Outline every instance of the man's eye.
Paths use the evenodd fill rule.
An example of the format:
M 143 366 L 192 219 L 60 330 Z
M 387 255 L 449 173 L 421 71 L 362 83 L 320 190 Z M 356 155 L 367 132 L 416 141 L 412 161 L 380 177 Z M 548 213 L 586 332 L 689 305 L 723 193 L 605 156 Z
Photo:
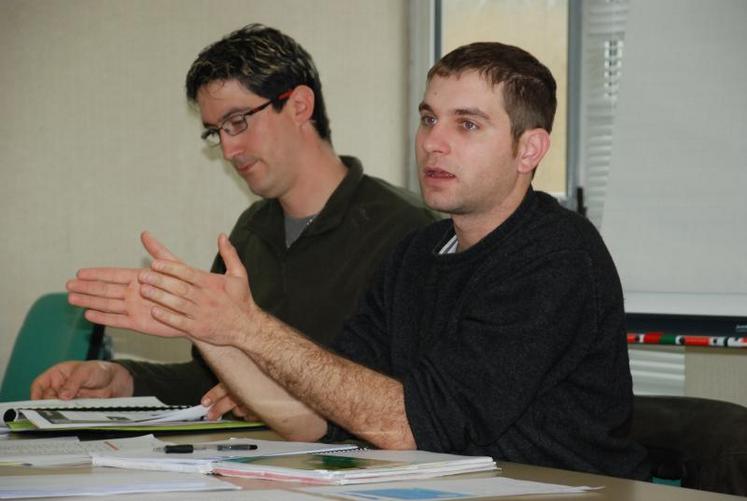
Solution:
M 428 115 L 425 115 L 421 116 L 421 124 L 425 126 L 429 126 L 429 127 L 435 124 L 436 120 L 434 117 Z
M 224 124 L 224 126 L 235 128 L 240 128 L 244 126 L 245 122 L 245 117 L 242 115 L 236 115 L 228 118 Z
M 202 136 L 201 134 L 202 139 L 207 140 L 214 140 L 218 138 L 219 138 L 219 133 L 218 129 L 212 128 L 203 131 Z
M 479 129 L 478 125 L 471 121 L 467 120 L 462 122 L 462 127 L 467 130 L 475 130 Z

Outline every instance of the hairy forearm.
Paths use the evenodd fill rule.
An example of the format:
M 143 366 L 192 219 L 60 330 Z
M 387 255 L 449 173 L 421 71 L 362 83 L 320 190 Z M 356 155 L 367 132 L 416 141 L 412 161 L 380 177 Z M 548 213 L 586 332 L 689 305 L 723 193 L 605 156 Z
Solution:
M 236 339 L 236 346 L 251 357 L 266 373 L 290 393 L 321 415 L 335 422 L 357 436 L 381 448 L 396 449 L 414 449 L 416 445 L 405 414 L 403 386 L 400 382 L 336 355 L 318 346 L 285 324 L 265 313 L 258 313 L 263 317 L 253 324 L 252 335 Z
M 260 417 L 269 427 L 288 440 L 314 441 L 322 437 L 326 431 L 326 421 L 303 403 L 292 396 L 260 369 L 253 360 L 240 350 L 229 346 L 216 346 L 196 340 L 195 343 L 205 359 L 224 385 L 228 387 L 233 395 Z

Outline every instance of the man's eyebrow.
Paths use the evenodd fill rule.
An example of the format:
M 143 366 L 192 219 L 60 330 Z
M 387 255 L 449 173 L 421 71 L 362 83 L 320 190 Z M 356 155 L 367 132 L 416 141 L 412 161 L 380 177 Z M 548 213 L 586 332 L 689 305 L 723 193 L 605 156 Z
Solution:
M 234 107 L 225 112 L 219 119 L 218 124 L 222 123 L 229 117 L 238 113 L 247 111 L 251 109 L 246 107 Z M 217 128 L 218 126 L 217 124 L 213 124 L 203 121 L 202 123 L 204 128 Z
M 483 119 L 487 121 L 490 121 L 488 114 L 478 108 L 456 108 L 452 113 L 453 115 L 460 116 L 469 116 L 478 117 Z M 424 102 L 421 102 L 418 107 L 418 112 L 428 112 L 433 113 L 433 110 L 431 106 Z
M 455 110 L 454 109 L 454 114 L 460 116 L 472 116 L 479 117 L 487 121 L 490 121 L 490 117 L 484 112 L 478 108 L 460 108 Z

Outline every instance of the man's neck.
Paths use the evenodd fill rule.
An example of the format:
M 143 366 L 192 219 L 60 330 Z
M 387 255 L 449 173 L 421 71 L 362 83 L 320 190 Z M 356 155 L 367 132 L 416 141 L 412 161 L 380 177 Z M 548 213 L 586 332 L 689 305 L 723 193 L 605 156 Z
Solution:
M 518 183 L 502 203 L 488 211 L 478 213 L 458 215 L 460 214 L 451 215 L 458 242 L 457 252 L 465 251 L 480 241 L 506 221 L 517 209 L 523 200 L 530 186 L 529 183 Z
M 299 164 L 298 175 L 291 189 L 278 199 L 286 215 L 295 218 L 302 218 L 318 214 L 322 209 L 332 194 L 347 174 L 347 168 L 336 154 L 330 144 L 324 141 L 319 141 L 315 146 L 305 149 L 303 155 L 299 155 Z

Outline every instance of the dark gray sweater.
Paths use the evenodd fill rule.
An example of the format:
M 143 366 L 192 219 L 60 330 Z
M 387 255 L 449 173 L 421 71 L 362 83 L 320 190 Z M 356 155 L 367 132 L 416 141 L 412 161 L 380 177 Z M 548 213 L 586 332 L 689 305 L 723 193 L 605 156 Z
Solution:
M 643 479 L 648 473 L 644 464 L 645 450 L 626 439 L 632 407 L 632 391 L 624 324 L 622 291 L 615 266 L 597 231 L 587 220 L 563 208 L 550 195 L 530 190 L 518 210 L 498 228 L 465 252 L 438 256 L 440 248 L 454 233 L 451 220 L 440 221 L 407 237 L 384 264 L 373 287 L 366 295 L 357 314 L 346 325 L 345 335 L 337 339 L 334 347 L 341 354 L 400 380 L 404 386 L 406 414 L 419 449 L 474 455 L 490 455 L 496 459 Z M 328 438 L 341 439 L 345 433 L 331 423 Z

